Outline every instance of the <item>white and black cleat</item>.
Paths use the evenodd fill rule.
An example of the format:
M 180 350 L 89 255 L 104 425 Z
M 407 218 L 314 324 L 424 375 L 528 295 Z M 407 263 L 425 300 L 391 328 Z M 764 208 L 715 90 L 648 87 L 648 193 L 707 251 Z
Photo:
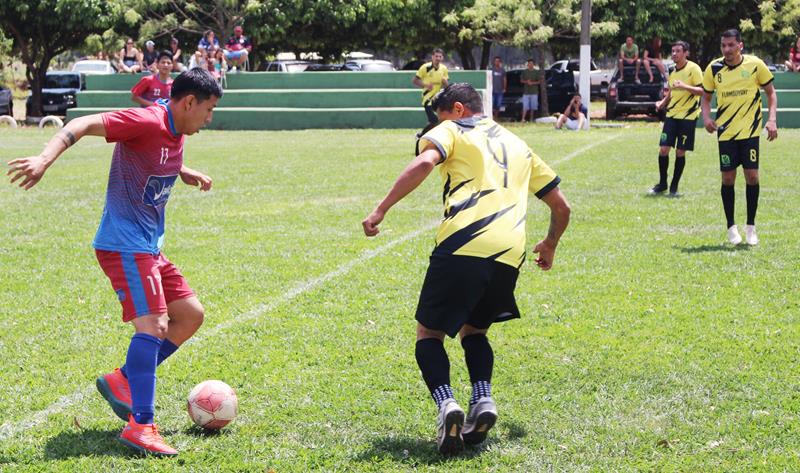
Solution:
M 462 433 L 464 443 L 471 445 L 475 445 L 483 442 L 486 438 L 489 430 L 495 425 L 498 416 L 495 403 L 491 397 L 481 397 L 476 404 L 470 406 L 469 412 L 466 419 Z
M 465 419 L 465 414 L 463 410 L 454 399 L 447 399 L 442 404 L 439 411 L 437 425 L 437 446 L 440 453 L 446 455 L 454 455 L 460 453 L 464 448 L 464 442 L 462 438 L 462 430 Z

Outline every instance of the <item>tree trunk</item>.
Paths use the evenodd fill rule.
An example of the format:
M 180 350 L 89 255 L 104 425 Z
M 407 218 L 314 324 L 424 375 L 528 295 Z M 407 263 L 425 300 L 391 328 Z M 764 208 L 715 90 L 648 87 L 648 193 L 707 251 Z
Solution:
M 481 59 L 480 70 L 484 70 L 488 69 L 491 52 L 491 47 L 494 42 L 487 40 L 483 40 L 481 55 Z
M 47 70 L 52 56 L 46 55 L 38 64 L 31 60 L 30 63 L 26 63 L 27 70 L 26 75 L 31 87 L 31 107 L 28 111 L 28 116 L 39 117 L 45 116 L 42 109 L 42 89 L 46 81 Z
M 475 70 L 475 61 L 470 48 L 469 45 L 463 45 L 459 47 L 457 51 L 461 59 L 462 67 L 466 70 Z

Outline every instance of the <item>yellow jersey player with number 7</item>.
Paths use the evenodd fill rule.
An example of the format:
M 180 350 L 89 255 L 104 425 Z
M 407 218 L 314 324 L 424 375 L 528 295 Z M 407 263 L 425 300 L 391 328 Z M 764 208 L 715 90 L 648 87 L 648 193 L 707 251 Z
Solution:
M 761 105 L 761 87 L 766 92 L 768 101 L 768 118 L 766 123 L 767 139 L 771 141 L 777 138 L 777 96 L 772 82 L 774 77 L 762 60 L 755 56 L 742 54 L 743 45 L 739 30 L 731 29 L 721 34 L 721 48 L 723 57 L 711 62 L 704 71 L 702 109 L 704 125 L 708 133 L 717 132 L 721 175 L 721 196 L 727 223 L 727 237 L 732 244 L 737 245 L 742 241 L 734 216 L 735 191 L 734 187 L 738 165 L 742 166 L 746 184 L 747 223 L 745 228 L 746 242 L 750 245 L 757 245 L 759 240 L 755 228 L 755 219 L 759 195 L 759 135 L 761 131 L 762 110 Z M 717 111 L 715 121 L 710 118 L 711 96 L 715 91 L 717 96 Z
M 451 455 L 462 450 L 465 443 L 474 444 L 482 442 L 497 419 L 497 410 L 491 395 L 493 352 L 486 335 L 491 324 L 520 317 L 514 294 L 519 269 L 525 260 L 526 233 L 525 226 L 529 190 L 545 202 L 552 211 L 548 235 L 534 247 L 537 265 L 545 271 L 551 268 L 558 243 L 569 222 L 570 206 L 558 187 L 560 179 L 521 139 L 483 114 L 481 95 L 468 83 L 456 83 L 448 86 L 434 98 L 433 106 L 442 122 L 422 136 L 418 144 L 422 151 L 401 174 L 387 195 L 362 223 L 366 236 L 375 236 L 388 210 L 417 187 L 438 165 L 442 180 L 442 197 L 444 212 L 416 311 L 417 326 L 415 355 L 424 380 L 439 410 L 437 441 L 439 452 Z M 445 335 L 452 337 L 460 335 L 472 386 L 472 393 L 467 416 L 456 401 L 450 385 L 449 360 L 443 344 Z

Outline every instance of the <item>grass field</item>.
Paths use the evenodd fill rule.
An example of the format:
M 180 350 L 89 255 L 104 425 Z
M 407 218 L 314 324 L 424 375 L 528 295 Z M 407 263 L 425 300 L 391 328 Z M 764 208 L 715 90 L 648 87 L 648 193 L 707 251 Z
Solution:
M 523 319 L 496 326 L 489 334 L 497 357 L 493 386 L 501 417 L 487 444 L 452 459 L 442 459 L 434 449 L 435 408 L 418 373 L 413 351 L 414 311 L 441 207 L 438 175 L 390 212 L 377 239 L 364 238 L 360 224 L 411 157 L 413 131 L 204 132 L 187 140 L 186 163 L 213 176 L 216 185 L 207 195 L 182 185 L 171 197 L 165 254 L 181 268 L 207 309 L 206 323 L 195 338 L 159 369 L 156 422 L 181 454 L 177 459 L 139 458 L 114 440 L 122 426 L 93 387 L 94 379 L 122 362 L 132 330 L 120 322 L 120 309 L 90 246 L 102 209 L 112 145 L 88 137 L 63 156 L 37 187 L 27 193 L 6 184 L 0 185 L 0 440 L 0 471 L 557 471 L 796 471 L 800 462 L 800 413 L 797 206 L 799 200 L 797 154 L 800 131 L 783 130 L 777 143 L 762 142 L 762 195 L 758 222 L 762 244 L 752 248 L 725 244 L 715 139 L 698 130 L 697 151 L 690 155 L 679 199 L 645 196 L 657 179 L 657 124 L 575 133 L 534 126 L 513 128 L 563 177 L 562 188 L 573 206 L 573 218 L 549 274 L 525 265 L 516 290 Z M 241 404 L 238 420 L 218 435 L 207 436 L 192 427 L 183 407 L 190 388 L 204 379 L 223 379 L 237 390 Z M 52 132 L 1 129 L 0 161 L 37 153 Z M 457 341 L 448 341 L 454 389 L 463 406 L 469 398 L 468 378 Z M 549 217 L 544 205 L 532 201 L 528 222 L 529 246 L 545 234 Z M 737 216 L 744 224 L 744 181 L 737 181 Z

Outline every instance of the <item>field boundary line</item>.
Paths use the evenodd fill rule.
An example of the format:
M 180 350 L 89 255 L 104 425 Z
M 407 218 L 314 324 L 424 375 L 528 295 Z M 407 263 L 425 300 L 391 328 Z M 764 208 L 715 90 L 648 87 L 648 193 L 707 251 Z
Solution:
M 564 163 L 594 148 L 600 146 L 616 139 L 623 135 L 621 133 L 617 133 L 603 140 L 592 143 L 581 148 L 559 159 L 554 160 L 547 164 L 554 166 Z
M 329 272 L 302 282 L 296 285 L 272 301 L 262 304 L 243 314 L 222 322 L 211 328 L 188 340 L 183 346 L 188 346 L 207 337 L 212 337 L 225 330 L 240 323 L 253 320 L 276 309 L 299 296 L 316 288 L 332 280 L 345 275 L 358 265 L 368 261 L 384 253 L 388 250 L 415 238 L 433 229 L 439 224 L 437 220 L 375 248 L 365 250 L 358 256 L 350 260 Z M 0 442 L 4 441 L 45 422 L 50 416 L 61 412 L 92 394 L 95 388 L 93 383 L 72 393 L 62 396 L 46 408 L 35 413 L 30 417 L 14 422 L 6 423 L 0 426 Z

